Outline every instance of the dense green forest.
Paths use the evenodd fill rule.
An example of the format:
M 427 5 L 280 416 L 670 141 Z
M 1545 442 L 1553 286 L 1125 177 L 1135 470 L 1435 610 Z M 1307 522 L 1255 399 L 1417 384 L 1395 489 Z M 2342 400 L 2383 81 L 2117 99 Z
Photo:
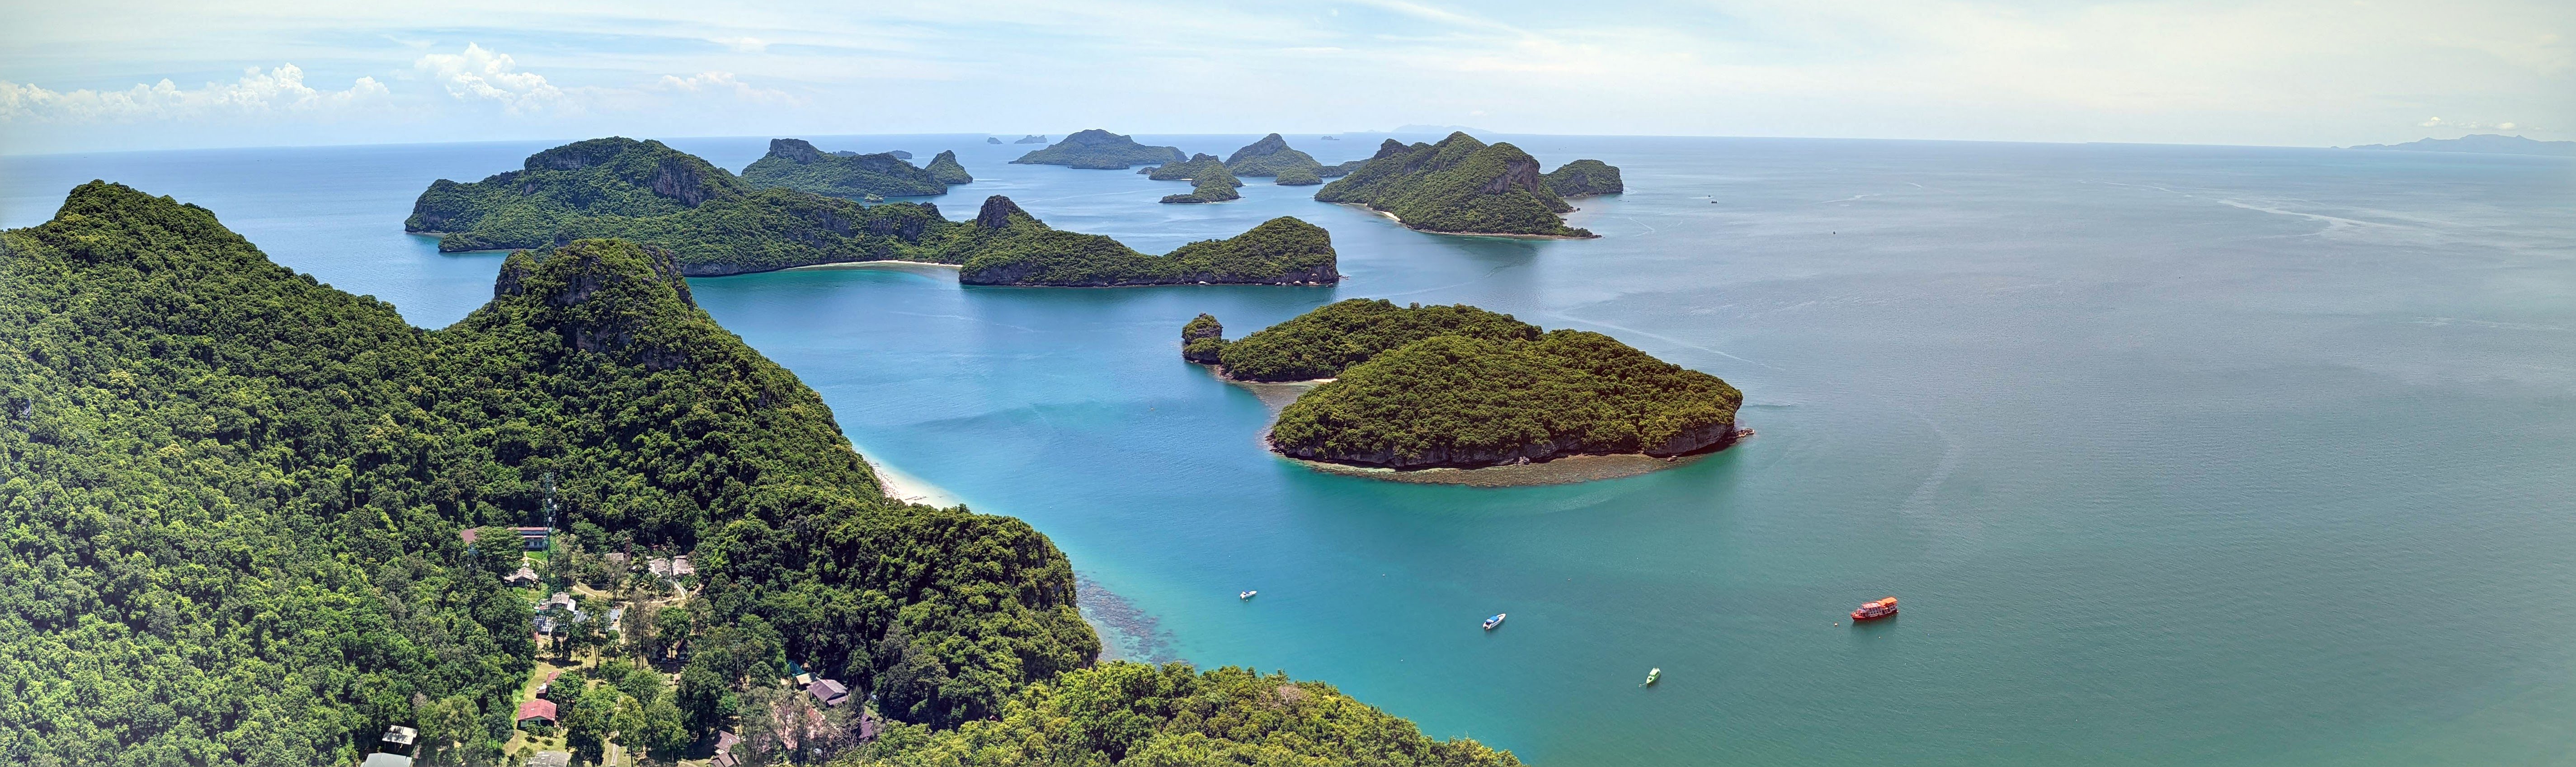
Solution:
M 605 539 L 697 555 L 701 592 L 658 630 L 694 647 L 677 686 L 636 697 L 644 711 L 667 696 L 690 738 L 738 722 L 788 657 L 874 693 L 888 716 L 939 728 L 987 716 L 1025 685 L 1088 664 L 1100 645 L 1075 611 L 1072 570 L 1046 538 L 1017 520 L 890 501 L 815 394 L 698 310 L 667 252 L 621 241 L 581 240 L 506 260 L 491 303 L 444 331 L 413 329 L 385 303 L 337 291 L 275 265 L 203 209 L 97 181 L 74 190 L 52 222 L 0 234 L 0 510 L 13 541 L 0 559 L 0 756 L 20 764 L 301 765 L 350 760 L 389 724 L 418 722 L 485 739 L 508 735 L 512 697 L 531 669 L 530 600 L 498 580 L 519 559 L 515 545 L 478 551 L 458 538 L 464 528 L 537 522 L 550 494 L 561 525 Z
M 947 183 L 931 171 L 917 167 L 891 153 L 845 155 L 825 153 L 802 139 L 771 139 L 768 153 L 745 168 L 740 179 L 756 188 L 785 188 L 842 198 L 859 199 L 871 196 L 927 196 L 947 193 Z M 953 154 L 945 155 L 954 165 Z
M 1681 455 L 1731 443 L 1741 394 L 1719 378 L 1660 361 L 1605 335 L 1571 330 L 1546 331 L 1504 315 L 1469 306 L 1398 306 L 1384 300 L 1350 299 L 1330 304 L 1236 340 L 1225 341 L 1217 318 L 1203 313 L 1182 328 L 1184 359 L 1219 366 L 1228 378 L 1250 381 L 1334 380 L 1305 393 L 1283 411 L 1269 434 L 1273 449 L 1300 458 L 1385 467 L 1484 466 L 1584 454 Z
M 956 153 L 952 150 L 942 150 L 925 168 L 932 177 L 941 183 L 953 186 L 972 183 L 974 179 L 963 167 L 956 158 Z
M 1185 195 L 1168 195 L 1160 199 L 1160 203 L 1206 203 L 1227 201 L 1241 198 L 1237 190 L 1244 184 L 1227 169 L 1227 165 L 1213 156 L 1201 153 L 1184 162 L 1176 162 L 1145 169 L 1146 175 L 1153 180 L 1191 180 L 1194 191 Z
M 960 281 L 972 285 L 1092 286 L 1183 284 L 1329 284 L 1340 280 L 1328 231 L 1293 217 L 1275 218 L 1231 239 L 1191 242 L 1163 256 L 1144 255 L 1108 237 L 1053 230 L 1003 197 L 993 197 L 968 227 L 975 233 L 960 246 L 975 254 L 960 269 Z
M 1624 185 L 1618 168 L 1597 160 L 1583 159 L 1568 163 L 1546 174 L 1543 178 L 1548 188 L 1562 198 L 1571 198 L 1624 193 Z
M 1663 362 L 1599 333 L 1556 329 L 1533 341 L 1490 340 L 1458 335 L 1434 336 L 1378 355 L 1305 394 L 1282 411 L 1269 436 L 1275 450 L 1299 458 L 1385 467 L 1488 466 L 1582 454 L 1680 455 L 1732 443 L 1741 393 L 1716 377 Z
M 415 231 L 448 226 L 441 249 L 529 248 L 542 250 L 580 239 L 618 238 L 669 250 L 686 276 L 713 276 L 827 263 L 897 260 L 969 265 L 964 273 L 969 284 L 1053 285 L 1170 284 L 1203 282 L 1306 284 L 1338 280 L 1327 236 L 1319 229 L 1284 239 L 1274 232 L 1194 244 L 1163 258 L 1140 254 L 1109 238 L 1052 230 L 1001 197 L 989 198 L 977 222 L 951 222 L 929 202 L 864 205 L 836 197 L 784 188 L 750 189 L 745 182 L 693 156 L 653 143 L 614 138 L 581 142 L 541 152 L 528 160 L 525 168 L 469 185 L 440 180 L 422 195 L 407 227 Z M 1218 168 L 1202 188 L 1235 181 L 1212 156 L 1202 156 Z
M 1386 351 L 1438 335 L 1458 335 L 1497 340 L 1533 340 L 1541 334 L 1540 328 L 1501 314 L 1466 305 L 1399 306 L 1387 300 L 1354 298 L 1332 303 L 1230 342 L 1217 338 L 1222 332 L 1215 317 L 1203 315 L 1204 323 L 1194 319 L 1184 330 L 1185 339 L 1212 338 L 1216 343 L 1199 345 L 1192 339 L 1193 348 L 1203 355 L 1215 350 L 1227 376 L 1238 380 L 1276 382 L 1331 378 Z M 1218 329 L 1218 334 L 1206 334 L 1208 328 Z
M 1590 231 L 1565 226 L 1560 215 L 1573 209 L 1544 183 L 1536 160 L 1510 143 L 1486 145 L 1461 131 L 1433 144 L 1404 145 L 1389 138 L 1366 164 L 1320 189 L 1313 198 L 1320 201 L 1359 204 L 1397 216 L 1406 227 L 1433 232 L 1591 237 Z
M 1225 165 L 1239 177 L 1286 177 L 1293 173 L 1305 176 L 1315 176 L 1322 167 L 1312 156 L 1289 147 L 1281 135 L 1274 133 L 1239 149 L 1224 160 Z
M 1188 157 L 1175 147 L 1140 145 L 1129 136 L 1110 133 L 1101 129 L 1088 129 L 1066 136 L 1062 141 L 1028 153 L 1011 162 L 1015 164 L 1045 164 L 1087 169 L 1125 169 L 1135 166 L 1185 161 Z
M 667 248 L 680 255 L 682 270 L 689 275 L 715 275 L 772 270 L 810 264 L 893 259 L 955 263 L 963 259 L 926 243 L 947 223 L 933 205 L 908 203 L 867 206 L 846 199 L 783 188 L 758 189 L 703 160 L 652 141 L 610 138 L 577 142 L 531 155 L 522 168 L 468 184 L 439 179 L 418 198 L 406 231 L 444 233 L 439 246 L 444 251 L 548 247 L 578 239 L 615 237 Z
M 1074 672 L 1034 687 L 1005 705 L 997 717 L 939 733 L 916 727 L 892 728 L 873 746 L 835 763 L 837 767 L 1052 767 L 1082 765 L 1161 767 L 1238 765 L 1338 767 L 1516 767 L 1518 759 L 1469 740 L 1436 741 L 1422 735 L 1414 725 L 1344 695 L 1330 685 L 1233 667 L 1197 672 L 1182 664 L 1155 666 L 1120 662 Z

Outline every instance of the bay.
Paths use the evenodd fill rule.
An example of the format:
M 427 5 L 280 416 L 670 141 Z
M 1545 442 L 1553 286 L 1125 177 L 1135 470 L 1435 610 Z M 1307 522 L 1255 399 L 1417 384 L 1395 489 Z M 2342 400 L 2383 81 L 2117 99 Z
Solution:
M 940 269 L 815 269 L 693 280 L 696 296 L 720 321 L 821 392 L 862 452 L 982 511 L 1020 516 L 1051 536 L 1088 578 L 1146 617 L 1109 626 L 1129 655 L 1276 669 L 1331 682 L 1442 737 L 1470 735 L 1542 764 L 2530 764 L 2576 759 L 2576 617 L 2558 606 L 2576 580 L 2576 202 L 2576 160 L 2274 148 L 1503 135 L 1550 164 L 1596 157 L 1624 168 L 1628 194 L 1576 201 L 1598 240 L 1540 242 L 1427 235 L 1257 179 L 1225 205 L 1155 205 L 1186 185 L 1126 173 L 1005 164 L 1030 146 L 984 145 L 980 136 L 812 137 L 825 149 L 955 151 L 979 180 L 933 200 L 953 218 L 1002 193 L 1058 228 L 1112 235 L 1151 253 L 1294 214 L 1331 230 L 1349 281 L 1331 288 L 965 289 Z M 1204 310 L 1238 335 L 1349 296 L 1480 305 L 1545 326 L 1595 330 L 1742 387 L 1754 439 L 1702 462 L 1634 479 L 1506 490 L 1401 484 L 1311 472 L 1269 456 L 1256 441 L 1268 408 L 1178 359 L 1178 326 Z M 553 142 L 0 157 L 0 226 L 41 222 L 73 184 L 100 177 L 207 206 L 282 264 L 394 303 L 417 325 L 444 326 L 486 300 L 499 254 L 444 254 L 399 229 L 413 196 L 433 178 L 480 179 Z M 765 150 L 763 137 L 668 140 L 736 170 Z M 1288 138 L 1326 163 L 1366 156 L 1378 137 Z M 1853 627 L 1843 613 L 1889 593 L 1905 600 L 1898 619 Z M 1221 156 L 1255 136 L 1139 136 Z

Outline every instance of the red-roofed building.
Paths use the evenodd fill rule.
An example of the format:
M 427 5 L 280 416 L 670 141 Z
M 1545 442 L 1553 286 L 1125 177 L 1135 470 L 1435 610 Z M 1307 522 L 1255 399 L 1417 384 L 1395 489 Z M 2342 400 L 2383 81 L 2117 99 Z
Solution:
M 517 711 L 517 721 L 523 725 L 535 723 L 551 726 L 556 723 L 558 708 L 555 702 L 539 698 L 526 701 L 520 704 Z

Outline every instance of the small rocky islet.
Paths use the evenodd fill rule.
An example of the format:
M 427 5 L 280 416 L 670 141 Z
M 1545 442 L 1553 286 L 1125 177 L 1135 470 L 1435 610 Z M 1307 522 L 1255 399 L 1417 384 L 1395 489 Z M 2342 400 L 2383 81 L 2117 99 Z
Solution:
M 1603 334 L 1571 330 L 1546 331 L 1507 315 L 1468 306 L 1399 306 L 1385 300 L 1350 298 L 1229 342 L 1217 317 L 1202 314 L 1183 327 L 1183 359 L 1212 367 L 1224 378 L 1245 383 L 1320 382 L 1282 409 L 1265 439 L 1272 450 L 1292 458 L 1329 465 L 1401 470 L 1505 467 L 1587 456 L 1637 456 L 1665 460 L 1723 449 L 1741 436 L 1734 419 L 1743 395 L 1720 378 L 1658 360 Z

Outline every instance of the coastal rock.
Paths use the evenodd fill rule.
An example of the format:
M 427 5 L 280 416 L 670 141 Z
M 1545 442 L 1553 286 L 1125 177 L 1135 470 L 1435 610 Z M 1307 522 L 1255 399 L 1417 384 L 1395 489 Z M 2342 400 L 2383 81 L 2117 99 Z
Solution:
M 1184 326 L 1182 331 L 1183 357 L 1190 362 L 1206 365 L 1214 365 L 1221 363 L 1221 353 L 1225 343 L 1222 337 L 1223 327 L 1211 314 L 1202 313 Z

